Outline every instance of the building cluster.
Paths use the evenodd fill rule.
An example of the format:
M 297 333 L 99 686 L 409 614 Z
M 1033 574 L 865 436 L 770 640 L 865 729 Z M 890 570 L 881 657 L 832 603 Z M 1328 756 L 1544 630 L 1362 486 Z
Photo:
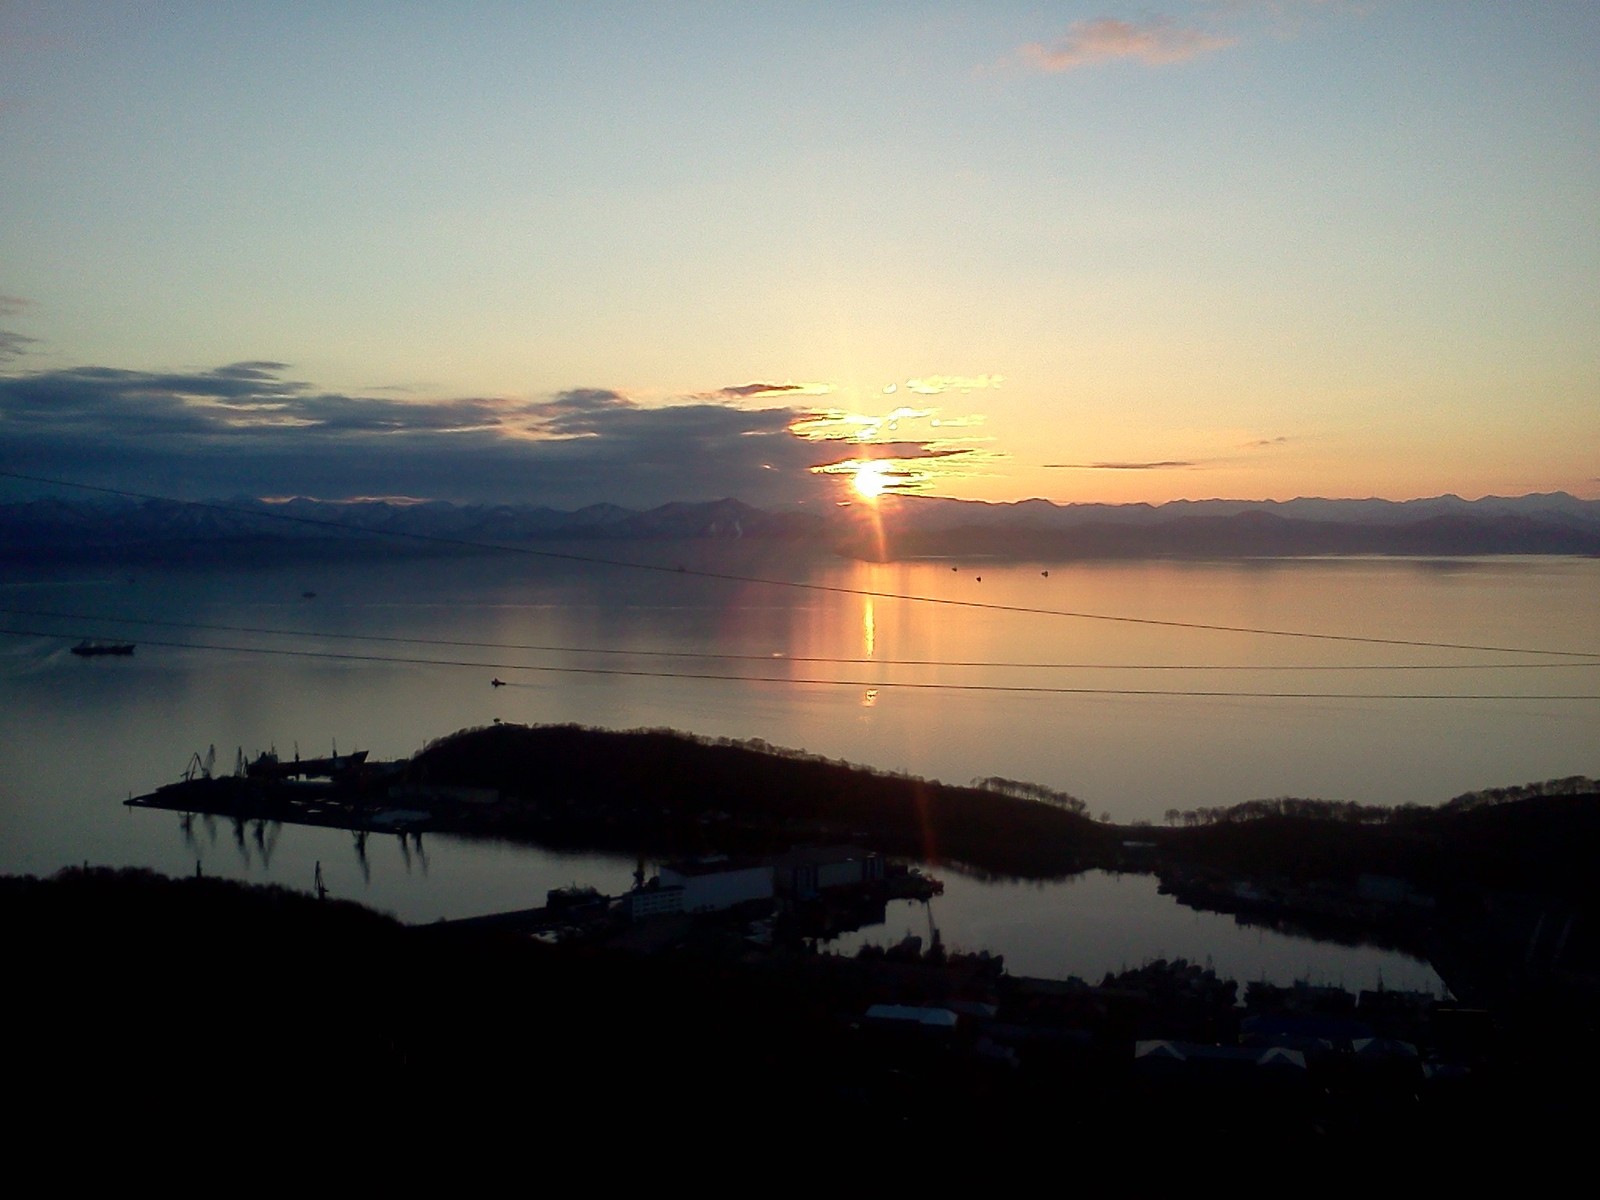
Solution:
M 868 1040 L 903 1053 L 902 1070 L 916 1071 L 915 1063 L 959 1057 L 1016 1081 L 1066 1081 L 1173 1121 L 1304 1134 L 1368 1127 L 1385 1116 L 1446 1113 L 1475 1093 L 1496 1036 L 1486 1013 L 1417 993 L 1377 989 L 1357 994 L 1335 987 L 1250 985 L 1241 1003 L 1237 984 L 1187 961 L 1158 961 L 1090 984 L 1080 980 L 1048 980 L 964 971 L 943 997 L 925 980 L 920 992 L 893 988 L 887 974 L 860 1022 Z
M 636 919 L 665 914 L 712 914 L 752 904 L 810 901 L 829 891 L 883 883 L 886 873 L 884 856 L 853 846 L 801 847 L 773 857 L 740 859 L 719 855 L 660 866 L 657 875 L 623 897 L 629 918 Z

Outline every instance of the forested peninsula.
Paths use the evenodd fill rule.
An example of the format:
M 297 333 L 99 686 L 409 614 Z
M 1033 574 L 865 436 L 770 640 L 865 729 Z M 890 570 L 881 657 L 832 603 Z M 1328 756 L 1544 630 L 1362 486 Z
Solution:
M 990 878 L 1055 880 L 1092 868 L 1153 873 L 1180 902 L 1332 940 L 1381 944 L 1431 961 L 1458 995 L 1503 1002 L 1516 997 L 1600 993 L 1600 890 L 1590 868 L 1600 837 L 1600 786 L 1583 776 L 1464 794 L 1436 806 L 1379 806 L 1287 797 L 1165 814 L 1165 825 L 1120 825 L 1092 818 L 1082 800 L 1040 785 L 992 777 L 958 785 L 874 770 L 756 741 L 702 738 L 670 730 L 613 731 L 573 726 L 496 724 L 443 736 L 402 762 L 364 765 L 324 785 L 292 784 L 244 775 L 190 778 L 129 802 L 137 806 L 383 831 L 425 831 L 523 841 L 555 848 L 617 852 L 660 860 L 781 853 L 796 847 L 853 844 L 893 858 Z

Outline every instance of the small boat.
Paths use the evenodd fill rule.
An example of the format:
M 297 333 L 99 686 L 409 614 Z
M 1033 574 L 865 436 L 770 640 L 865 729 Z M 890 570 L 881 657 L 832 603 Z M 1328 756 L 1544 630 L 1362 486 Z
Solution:
M 105 643 L 85 640 L 71 648 L 71 653 L 83 657 L 110 656 L 130 656 L 134 654 L 135 645 L 131 643 Z
M 497 677 L 491 680 L 491 686 L 497 688 L 506 686 L 505 682 Z

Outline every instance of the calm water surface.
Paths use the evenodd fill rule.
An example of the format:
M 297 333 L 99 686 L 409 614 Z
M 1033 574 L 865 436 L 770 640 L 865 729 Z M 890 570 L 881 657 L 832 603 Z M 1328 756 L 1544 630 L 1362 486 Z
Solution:
M 1161 821 L 1166 811 L 1286 794 L 1385 803 L 1435 803 L 1473 787 L 1595 773 L 1596 703 L 1581 699 L 1412 699 L 1420 695 L 1580 697 L 1600 692 L 1596 663 L 1532 654 L 1284 637 L 890 599 L 890 594 L 1202 625 L 1600 654 L 1600 562 L 1579 559 L 1371 560 L 1035 565 L 790 562 L 770 551 L 731 547 L 689 565 L 880 593 L 875 597 L 516 558 L 244 570 L 72 570 L 0 578 L 0 607 L 83 616 L 0 615 L 0 626 L 38 632 L 0 638 L 0 870 L 42 873 L 82 860 L 229 875 L 306 887 L 319 860 L 335 891 L 418 921 L 538 903 L 547 887 L 577 881 L 622 891 L 633 862 L 593 856 L 570 858 L 435 837 L 418 849 L 374 837 L 362 859 L 348 833 L 286 828 L 271 834 L 123 809 L 118 800 L 177 778 L 191 753 L 215 744 L 221 764 L 270 746 L 309 754 L 366 747 L 378 758 L 411 754 L 431 737 L 494 720 L 675 727 L 710 736 L 758 738 L 864 764 L 958 782 L 992 774 L 1037 781 L 1075 794 L 1116 821 Z M 1239 978 L 1373 971 L 1375 962 L 1180 910 L 1144 880 L 1092 878 L 1043 888 L 956 881 L 934 912 L 949 943 L 1004 951 L 1014 971 L 1090 975 L 1162 954 L 1229 962 L 1228 936 L 1239 941 Z M 67 649 L 82 636 L 138 641 L 132 660 L 77 660 Z M 921 910 L 900 921 L 926 932 Z

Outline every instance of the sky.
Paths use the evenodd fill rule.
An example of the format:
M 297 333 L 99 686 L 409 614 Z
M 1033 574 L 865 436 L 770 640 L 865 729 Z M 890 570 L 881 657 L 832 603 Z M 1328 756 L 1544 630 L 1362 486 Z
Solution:
M 551 4 L 0 3 L 0 470 L 185 496 L 379 496 L 633 506 L 734 495 L 752 503 L 826 505 L 884 489 L 975 499 L 1115 502 L 1600 491 L 1600 4 L 1311 0 L 1124 3 Z

